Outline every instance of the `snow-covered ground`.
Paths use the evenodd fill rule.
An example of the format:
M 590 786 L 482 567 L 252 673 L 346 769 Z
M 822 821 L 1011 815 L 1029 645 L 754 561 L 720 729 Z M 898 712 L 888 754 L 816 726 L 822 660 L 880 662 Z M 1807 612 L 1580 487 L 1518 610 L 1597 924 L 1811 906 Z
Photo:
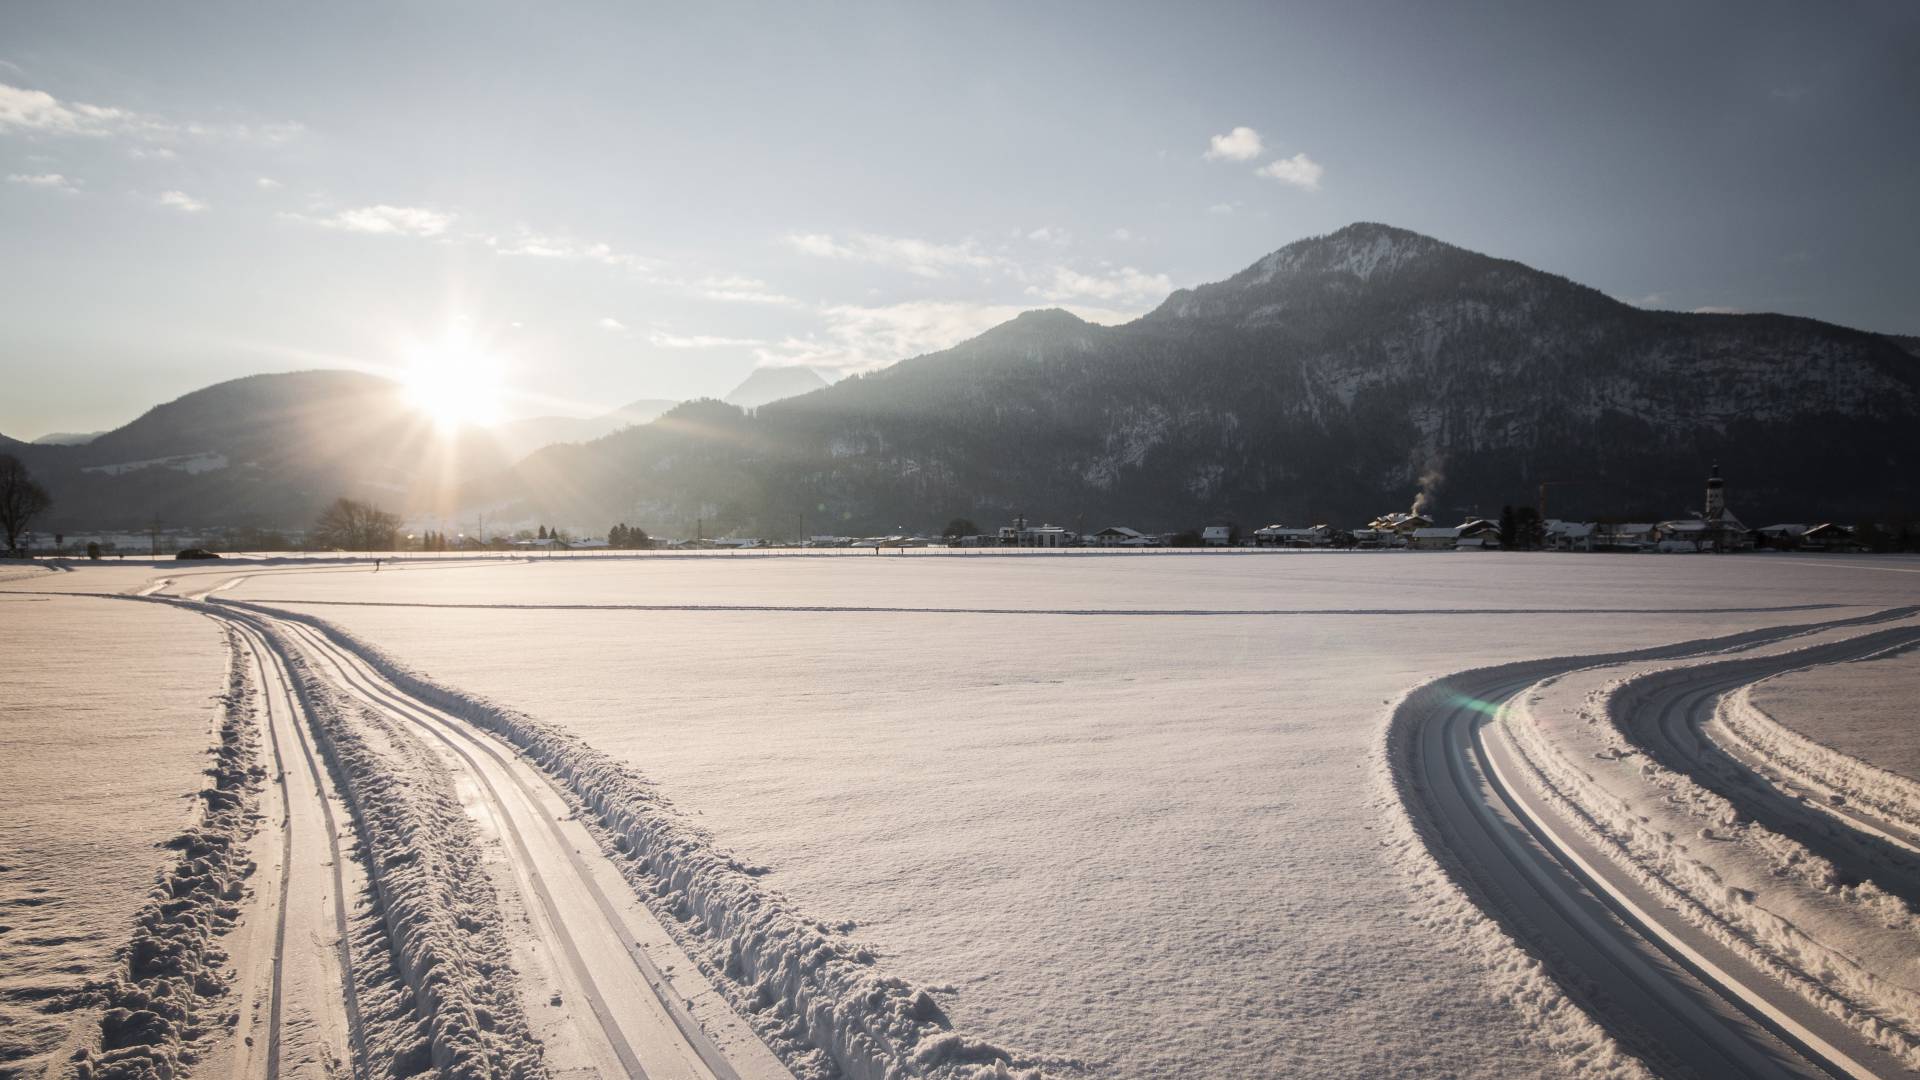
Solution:
M 878 951 L 880 970 L 929 988 L 960 1031 L 1052 1060 L 1052 1072 L 1117 1076 L 1432 1073 L 1493 1076 L 1555 1071 L 1561 1057 L 1508 1002 L 1515 983 L 1480 939 L 1439 925 L 1387 842 L 1373 754 L 1390 702 L 1416 682 L 1466 667 L 1548 655 L 1603 652 L 1861 612 L 1920 597 L 1920 574 L 1897 560 L 1841 559 L 1223 554 L 1116 558 L 893 557 L 587 560 L 263 574 L 223 593 L 331 620 L 432 678 L 570 729 L 638 770 L 800 910 Z
M 1920 651 L 1906 650 L 1848 664 L 1825 666 L 1784 674 L 1754 686 L 1751 696 L 1752 704 L 1789 729 L 1831 749 L 1915 781 L 1920 781 L 1920 737 L 1916 737 L 1916 722 L 1920 720 Z
M 225 688 L 227 649 L 219 629 L 202 615 L 156 606 L 77 597 L 51 598 L 0 592 L 0 616 L 7 629 L 0 675 L 0 1073 L 28 1074 L 60 1055 L 67 1035 L 80 1029 L 84 1014 L 63 1008 L 75 992 L 104 976 L 115 953 L 129 943 L 135 914 L 154 886 L 157 873 L 179 856 L 161 846 L 193 820 L 221 713 L 216 698 Z M 10 584 L 20 587 L 70 575 L 15 576 Z

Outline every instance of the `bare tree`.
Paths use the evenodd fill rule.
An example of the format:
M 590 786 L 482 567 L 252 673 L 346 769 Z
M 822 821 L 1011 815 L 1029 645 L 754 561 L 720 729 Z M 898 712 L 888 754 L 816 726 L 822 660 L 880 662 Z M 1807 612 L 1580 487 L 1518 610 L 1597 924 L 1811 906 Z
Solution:
M 310 536 L 315 546 L 359 551 L 386 550 L 394 547 L 400 522 L 398 516 L 366 503 L 342 497 L 328 505 L 317 520 Z
M 51 507 L 52 499 L 46 490 L 34 480 L 23 464 L 13 455 L 0 455 L 0 531 L 4 531 L 7 553 L 18 552 L 18 537 L 27 530 L 33 518 Z

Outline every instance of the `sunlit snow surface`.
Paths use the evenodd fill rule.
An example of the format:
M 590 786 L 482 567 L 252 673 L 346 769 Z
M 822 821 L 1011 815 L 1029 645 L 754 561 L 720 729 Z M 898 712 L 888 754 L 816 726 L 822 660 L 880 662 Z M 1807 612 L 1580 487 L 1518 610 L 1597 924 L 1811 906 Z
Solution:
M 1753 688 L 1752 703 L 1785 726 L 1843 754 L 1920 782 L 1920 651 L 1908 650 L 1873 659 L 1785 674 Z
M 202 616 L 154 605 L 85 598 L 44 598 L 0 592 L 0 617 L 8 628 L 0 672 L 0 1073 L 26 1068 L 33 1055 L 53 1053 L 76 1018 L 55 1010 L 65 994 L 103 977 L 114 954 L 130 939 L 134 914 L 174 854 L 158 846 L 191 822 L 218 719 L 215 698 L 226 686 L 226 648 L 217 627 Z
M 1388 701 L 1421 679 L 1470 666 L 1538 656 L 1601 652 L 1920 600 L 1920 565 L 1893 560 L 1742 557 L 1234 554 L 1115 557 L 957 557 L 910 556 L 556 559 L 463 568 L 389 564 L 384 571 L 264 574 L 223 595 L 277 603 L 334 621 L 437 679 L 561 724 L 636 766 L 806 912 L 878 947 L 883 970 L 933 987 L 961 1031 L 1066 1059 L 1106 1076 L 1525 1074 L 1552 1070 L 1553 1058 L 1501 999 L 1507 984 L 1457 937 L 1418 921 L 1405 871 L 1383 850 L 1374 752 Z M 1726 610 L 1822 605 L 1821 612 Z

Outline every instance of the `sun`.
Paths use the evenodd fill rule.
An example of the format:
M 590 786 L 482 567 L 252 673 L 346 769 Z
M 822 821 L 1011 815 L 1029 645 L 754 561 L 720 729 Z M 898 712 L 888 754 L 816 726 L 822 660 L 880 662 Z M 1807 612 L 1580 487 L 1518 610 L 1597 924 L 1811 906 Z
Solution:
M 410 349 L 402 379 L 409 401 L 443 430 L 495 424 L 501 419 L 504 367 L 499 357 L 470 340 L 464 333 L 451 332 L 440 341 Z

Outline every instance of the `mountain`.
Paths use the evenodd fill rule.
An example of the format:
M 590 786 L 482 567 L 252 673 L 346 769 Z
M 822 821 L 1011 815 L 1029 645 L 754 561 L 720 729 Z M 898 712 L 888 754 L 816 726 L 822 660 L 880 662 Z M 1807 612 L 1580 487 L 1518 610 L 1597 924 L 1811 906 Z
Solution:
M 727 403 L 745 409 L 755 409 L 773 402 L 805 394 L 828 387 L 830 383 L 812 368 L 800 366 L 758 368 L 722 399 Z
M 36 445 L 84 445 L 99 437 L 103 432 L 79 433 L 59 432 L 45 434 L 31 441 Z
M 81 528 L 139 528 L 156 519 L 175 526 L 253 525 L 280 528 L 304 528 L 327 501 L 344 494 L 414 517 L 452 517 L 458 488 L 509 463 L 501 447 L 483 432 L 439 430 L 411 406 L 397 382 L 347 370 L 254 375 L 214 385 L 153 409 L 132 422 L 81 446 L 31 445 L 14 449 L 56 500 L 43 528 L 71 532 Z
M 1709 465 L 1723 465 L 1732 509 L 1746 517 L 1806 520 L 1920 512 L 1913 431 L 1920 420 L 1920 365 L 1902 345 L 1882 336 L 1784 315 L 1711 315 L 1639 310 L 1563 278 L 1385 225 L 1361 224 L 1285 246 L 1225 281 L 1176 292 L 1150 314 L 1122 327 L 1093 326 L 1061 311 L 1030 312 L 958 346 L 746 413 L 712 401 L 683 405 L 658 421 L 585 446 L 544 450 L 475 493 L 543 518 L 595 524 L 620 517 L 658 533 L 689 533 L 697 516 L 711 529 L 789 535 L 797 528 L 865 532 L 964 514 L 985 525 L 1016 513 L 1063 522 L 1168 529 L 1213 520 L 1358 523 L 1429 492 L 1440 517 L 1532 503 L 1546 482 L 1555 514 L 1673 517 L 1696 507 Z
M 496 425 L 492 432 L 509 456 L 517 459 L 539 448 L 558 443 L 589 442 L 627 427 L 651 422 L 672 408 L 677 402 L 664 399 L 640 399 L 613 411 L 594 417 L 545 416 L 525 418 Z

